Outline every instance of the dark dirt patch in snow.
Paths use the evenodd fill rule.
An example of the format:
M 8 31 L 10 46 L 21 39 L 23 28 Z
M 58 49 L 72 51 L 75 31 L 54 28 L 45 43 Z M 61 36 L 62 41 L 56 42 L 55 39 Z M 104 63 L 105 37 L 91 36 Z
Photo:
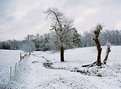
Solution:
M 52 63 L 53 64 L 50 60 L 45 60 L 47 61 L 43 63 L 43 66 L 46 68 L 50 69 L 54 69 L 54 67 L 52 67 Z
M 33 64 L 40 62 L 38 61 L 32 61 Z

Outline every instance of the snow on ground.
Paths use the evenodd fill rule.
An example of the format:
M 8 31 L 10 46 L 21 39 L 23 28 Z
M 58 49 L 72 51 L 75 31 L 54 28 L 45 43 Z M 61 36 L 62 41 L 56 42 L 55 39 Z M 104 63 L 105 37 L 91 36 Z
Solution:
M 17 62 L 18 62 L 20 58 L 19 57 L 21 51 L 17 51 L 11 50 L 12 51 L 4 50 L 0 50 L 0 89 L 2 85 L 3 86 L 4 86 L 9 82 L 10 78 L 10 66 L 14 66 L 16 63 Z
M 65 51 L 65 58 L 66 62 L 62 63 L 59 62 L 59 53 L 47 52 L 35 52 L 25 58 L 20 62 L 18 63 L 17 68 L 16 75 L 15 75 L 13 80 L 8 84 L 8 87 L 12 89 L 121 89 L 121 54 L 120 56 L 121 50 L 121 46 L 112 46 L 111 49 L 112 50 L 109 56 L 109 58 L 108 62 L 106 66 L 102 66 L 102 68 L 97 67 L 87 68 L 82 68 L 81 66 L 84 64 L 89 64 L 95 61 L 96 59 L 96 49 L 95 47 L 81 48 L 74 49 Z M 2 50 L 1 52 L 0 50 L 0 63 L 2 63 L 1 59 L 7 59 L 4 61 L 5 65 L 9 64 L 9 62 L 14 64 L 17 60 L 17 51 L 9 51 L 7 52 Z M 42 64 L 46 63 L 48 62 L 50 62 L 52 63 L 51 67 L 47 67 Z M 87 71 L 88 74 L 84 74 L 76 71 L 77 69 L 83 71 Z M 103 51 L 102 58 L 102 60 L 105 56 L 105 51 Z M 103 46 L 103 50 L 106 50 L 105 46 L 104 48 Z M 4 77 L 1 73 L 0 71 L 0 76 L 1 74 L 3 78 Z M 11 57 L 5 56 L 3 55 L 8 55 Z M 14 58 L 13 60 L 10 58 Z M 1 69 L 1 64 L 0 67 Z M 100 75 L 102 76 L 97 76 Z

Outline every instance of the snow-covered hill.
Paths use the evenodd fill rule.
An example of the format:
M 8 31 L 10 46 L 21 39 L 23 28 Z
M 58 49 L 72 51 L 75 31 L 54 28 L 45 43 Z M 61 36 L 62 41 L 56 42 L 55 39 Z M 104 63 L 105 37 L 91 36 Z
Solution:
M 0 86 L 7 85 L 7 87 L 11 88 L 12 89 L 121 89 L 121 46 L 112 46 L 111 49 L 111 53 L 110 53 L 108 62 L 106 66 L 102 66 L 102 68 L 97 67 L 87 68 L 80 67 L 84 64 L 89 64 L 95 61 L 97 52 L 95 47 L 81 48 L 74 49 L 68 50 L 65 51 L 65 60 L 67 60 L 63 63 L 60 63 L 59 58 L 60 53 L 46 52 L 34 52 L 29 56 L 25 57 L 20 63 L 19 60 L 19 55 L 21 51 L 10 51 L 0 50 Z M 9 72 L 11 64 L 13 66 L 12 73 L 12 80 L 10 81 L 9 82 L 10 78 Z M 107 48 L 103 47 L 102 59 L 104 59 L 105 55 L 105 51 L 106 49 Z M 88 73 L 87 74 L 81 73 L 76 70 L 84 71 Z M 15 65 L 17 61 L 17 67 L 15 72 Z M 47 65 L 50 64 L 51 66 Z

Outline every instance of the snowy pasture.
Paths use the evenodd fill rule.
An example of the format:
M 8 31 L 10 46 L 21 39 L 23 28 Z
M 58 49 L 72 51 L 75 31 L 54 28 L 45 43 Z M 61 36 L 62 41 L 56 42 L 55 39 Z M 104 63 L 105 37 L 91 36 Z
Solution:
M 101 68 L 95 66 L 90 68 L 86 67 L 86 68 L 81 67 L 82 65 L 87 64 L 93 63 L 96 59 L 97 52 L 95 47 L 80 48 L 68 50 L 65 51 L 65 62 L 61 63 L 60 64 L 59 56 L 60 54 L 58 52 L 54 53 L 50 51 L 46 52 L 34 52 L 29 56 L 25 57 L 21 62 L 18 62 L 20 58 L 19 57 L 20 51 L 10 51 L 0 50 L 0 83 L 1 87 L 6 85 L 6 88 L 17 89 L 121 89 L 121 46 L 112 46 L 108 61 L 106 65 Z M 9 79 L 9 70 L 11 65 L 15 66 L 16 62 L 18 63 L 15 75 L 14 76 L 10 82 Z M 102 57 L 102 61 L 104 59 L 106 47 L 103 47 Z M 50 65 L 45 65 L 45 64 L 49 64 Z M 82 71 L 83 72 L 78 72 L 78 71 Z
M 10 67 L 12 67 L 20 60 L 19 56 L 21 51 L 17 51 L 11 50 L 12 51 L 6 50 L 0 50 L 0 88 L 1 89 L 1 87 L 4 87 L 7 83 L 8 85 L 8 83 L 10 80 Z

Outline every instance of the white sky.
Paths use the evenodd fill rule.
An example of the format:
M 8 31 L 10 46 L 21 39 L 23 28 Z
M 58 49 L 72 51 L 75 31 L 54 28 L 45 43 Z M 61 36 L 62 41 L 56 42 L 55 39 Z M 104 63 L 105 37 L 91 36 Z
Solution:
M 74 27 L 77 28 L 78 32 L 80 33 L 91 30 L 91 28 L 99 23 L 103 24 L 105 29 L 116 29 L 121 30 L 121 0 L 0 0 L 0 40 L 16 39 L 19 40 L 23 39 L 26 35 L 31 34 L 35 34 L 37 33 L 42 34 L 50 32 L 50 22 L 47 18 L 46 20 L 46 16 L 43 12 L 47 10 L 49 8 L 56 8 L 65 13 L 66 16 L 70 18 L 74 19 Z

